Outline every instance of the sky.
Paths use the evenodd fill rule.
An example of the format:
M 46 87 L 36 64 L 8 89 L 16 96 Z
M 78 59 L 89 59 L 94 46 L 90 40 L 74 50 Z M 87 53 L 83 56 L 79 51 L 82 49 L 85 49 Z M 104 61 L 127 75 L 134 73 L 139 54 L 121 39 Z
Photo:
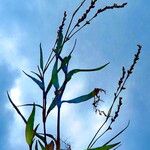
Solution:
M 150 94 L 149 90 L 150 80 L 150 74 L 149 70 L 150 66 L 149 60 L 150 52 L 149 38 L 150 32 L 149 28 L 150 12 L 149 6 L 150 1 L 142 0 L 114 0 L 110 1 L 98 1 L 96 9 L 115 3 L 119 3 L 128 2 L 128 6 L 123 9 L 113 10 L 105 12 L 99 16 L 86 28 L 85 28 L 66 45 L 64 53 L 68 53 L 72 48 L 75 38 L 77 38 L 77 43 L 70 65 L 70 69 L 77 68 L 92 68 L 110 62 L 109 66 L 101 71 L 92 73 L 82 73 L 74 77 L 68 86 L 63 96 L 64 99 L 70 99 L 87 93 L 96 87 L 104 88 L 108 93 L 102 95 L 103 102 L 99 108 L 106 110 L 109 107 L 120 76 L 122 66 L 129 67 L 137 50 L 137 44 L 141 44 L 143 47 L 140 59 L 131 77 L 126 84 L 127 89 L 122 93 L 123 99 L 123 106 L 121 110 L 120 115 L 114 126 L 112 133 L 106 135 L 102 140 L 97 142 L 95 146 L 99 146 L 102 141 L 107 141 L 111 136 L 124 127 L 130 119 L 130 124 L 128 128 L 116 141 L 121 141 L 122 143 L 120 150 L 144 150 L 149 148 L 150 130 L 149 128 L 150 124 L 149 113 L 150 115 Z M 81 1 L 79 0 L 74 1 L 68 0 L 57 0 L 53 1 L 49 0 L 4 0 L 0 0 L 0 16 L 1 20 L 0 27 L 0 134 L 0 142 L 1 150 L 11 149 L 12 150 L 28 149 L 25 139 L 24 132 L 25 125 L 10 104 L 5 92 L 9 91 L 11 97 L 16 104 L 21 104 L 35 101 L 40 103 L 41 93 L 37 86 L 21 72 L 23 70 L 29 73 L 31 70 L 35 70 L 39 60 L 39 43 L 42 43 L 45 59 L 49 53 L 49 49 L 52 48 L 64 11 L 66 10 L 68 15 L 67 18 L 69 19 L 72 12 Z M 103 120 L 100 116 L 95 114 L 93 109 L 92 100 L 82 104 L 76 105 L 69 105 L 65 104 L 62 108 L 61 125 L 61 138 L 71 144 L 73 150 L 80 150 L 85 149 L 94 134 L 97 130 Z M 56 109 L 54 109 L 49 120 L 47 126 L 50 132 L 55 134 L 56 118 Z M 27 118 L 31 112 L 31 108 L 24 109 L 20 108 L 22 112 Z M 83 13 L 90 0 L 88 0 L 79 13 L 76 19 Z M 37 111 L 37 121 L 40 114 Z

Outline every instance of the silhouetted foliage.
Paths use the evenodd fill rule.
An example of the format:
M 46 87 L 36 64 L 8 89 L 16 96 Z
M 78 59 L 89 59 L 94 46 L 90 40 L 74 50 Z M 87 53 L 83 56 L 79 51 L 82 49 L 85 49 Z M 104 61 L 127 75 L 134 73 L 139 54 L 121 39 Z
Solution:
M 68 25 L 66 25 L 67 13 L 65 10 L 62 21 L 57 32 L 56 40 L 46 61 L 43 57 L 43 52 L 42 45 L 39 46 L 40 52 L 40 62 L 37 68 L 37 72 L 31 71 L 36 77 L 30 75 L 24 72 L 33 82 L 37 84 L 42 92 L 42 104 L 31 103 L 18 106 L 16 106 L 7 92 L 8 96 L 11 103 L 16 111 L 24 121 L 26 125 L 25 129 L 25 133 L 26 141 L 29 147 L 29 150 L 54 150 L 54 149 L 58 150 L 62 149 L 61 142 L 65 143 L 67 150 L 71 150 L 71 145 L 63 141 L 60 136 L 60 115 L 61 106 L 65 103 L 72 104 L 70 103 L 78 104 L 90 100 L 92 97 L 94 100 L 93 105 L 95 112 L 105 117 L 105 119 L 102 123 L 97 131 L 89 143 L 86 149 L 89 150 L 107 150 L 115 148 L 116 149 L 120 146 L 120 142 L 111 144 L 111 142 L 123 132 L 127 128 L 129 124 L 117 133 L 110 139 L 105 143 L 99 147 L 93 148 L 96 142 L 104 135 L 113 128 L 112 124 L 113 125 L 118 117 L 119 116 L 123 98 L 119 95 L 126 89 L 126 83 L 128 79 L 133 72 L 136 64 L 139 58 L 142 46 L 138 45 L 138 51 L 135 55 L 133 62 L 129 69 L 122 68 L 122 74 L 118 82 L 118 85 L 111 104 L 107 112 L 103 111 L 98 108 L 99 102 L 102 101 L 100 97 L 101 92 L 107 93 L 104 89 L 100 88 L 95 88 L 88 93 L 70 100 L 62 100 L 62 96 L 65 90 L 67 84 L 68 84 L 75 74 L 82 72 L 90 72 L 99 71 L 105 68 L 109 63 L 105 63 L 105 64 L 95 68 L 91 69 L 77 69 L 69 70 L 68 68 L 71 57 L 77 42 L 76 38 L 73 48 L 64 58 L 61 54 L 63 50 L 64 46 L 71 38 L 85 27 L 90 24 L 97 16 L 106 11 L 112 9 L 117 9 L 124 8 L 128 3 L 118 4 L 114 4 L 110 6 L 105 6 L 104 8 L 100 8 L 94 13 L 90 19 L 87 19 L 92 12 L 91 10 L 95 9 L 95 5 L 97 4 L 98 0 L 91 0 L 90 4 L 82 15 L 76 20 L 74 20 L 76 15 L 80 9 L 82 9 L 83 4 L 87 2 L 87 0 L 83 0 L 73 13 L 70 20 Z M 57 125 L 56 127 L 57 133 L 56 137 L 50 133 L 47 133 L 47 127 L 46 125 L 48 117 L 51 115 L 51 111 L 57 106 Z M 41 110 L 42 118 L 43 133 L 39 133 L 38 128 L 40 124 L 35 125 L 35 121 L 36 109 L 38 106 Z M 27 120 L 21 112 L 20 112 L 19 108 L 24 106 L 29 106 L 33 107 L 32 112 Z M 54 96 L 49 107 L 48 103 L 48 95 L 51 90 L 53 90 L 52 87 L 54 87 Z M 51 76 L 48 83 L 45 80 L 45 76 L 50 76 L 48 72 L 50 65 L 53 65 Z M 61 85 L 60 83 L 60 71 L 64 72 L 64 79 Z M 66 32 L 64 32 L 64 28 L 66 28 Z M 104 128 L 105 126 L 105 130 L 101 130 Z M 118 107 L 113 107 L 116 105 Z

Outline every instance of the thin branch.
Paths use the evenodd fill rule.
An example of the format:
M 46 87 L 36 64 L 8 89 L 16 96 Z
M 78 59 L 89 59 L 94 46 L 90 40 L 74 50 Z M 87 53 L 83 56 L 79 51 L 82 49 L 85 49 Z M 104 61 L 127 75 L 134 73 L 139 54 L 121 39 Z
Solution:
M 113 122 L 114 123 L 116 119 L 119 115 L 120 110 L 122 103 L 122 97 L 119 98 L 119 103 L 117 109 L 116 113 L 115 111 L 115 115 L 116 116 L 112 117 L 110 124 L 109 124 L 107 129 L 94 140 L 90 147 L 91 147 L 105 134 L 107 133 L 105 132 L 109 132 L 107 131 L 112 130 L 111 126 Z M 109 118 L 109 117 L 108 116 L 108 118 Z
M 118 86 L 117 90 L 114 94 L 114 98 L 112 103 L 109 109 L 108 114 L 105 120 L 98 130 L 95 134 L 90 143 L 88 146 L 89 149 L 91 146 L 92 145 L 93 146 L 97 140 L 101 137 L 101 135 L 96 139 L 95 139 L 98 134 L 107 122 L 109 119 L 111 115 L 113 107 L 116 101 L 120 94 L 125 88 L 124 89 L 127 80 L 133 72 L 135 66 L 139 58 L 139 56 L 141 52 L 142 46 L 140 45 L 136 45 L 138 46 L 138 50 L 136 54 L 134 55 L 134 59 L 132 64 L 127 72 L 126 78 L 125 75 L 122 75 L 122 76 L 119 81 L 120 81 L 122 82 L 118 84 Z M 110 125 L 113 124 L 111 123 L 115 121 L 113 120 L 111 120 L 111 122 L 108 128 L 103 132 L 107 132 L 110 128 L 111 129 Z M 118 106 L 119 111 L 120 109 L 121 104 L 122 106 L 122 102 L 120 102 L 120 106 Z M 125 74 L 125 70 L 123 66 L 123 69 L 122 69 L 124 73 L 122 74 Z M 116 112 L 116 114 L 117 116 L 118 114 L 118 112 Z M 116 120 L 116 115 L 115 117 L 114 117 Z M 104 135 L 103 133 L 102 135 Z
M 44 68 L 44 72 L 43 70 L 44 74 L 48 68 L 50 64 L 53 59 L 51 59 L 53 52 L 53 50 L 52 50 L 48 58 L 48 59 Z M 53 55 L 53 57 L 54 57 L 54 56 Z
M 117 137 L 127 129 L 130 123 L 130 121 L 129 121 L 126 127 L 123 129 L 117 134 L 107 142 L 103 145 L 103 146 L 107 145 Z
M 126 4 L 127 6 L 127 3 L 126 3 L 124 3 L 120 5 L 116 4 L 115 4 L 111 6 L 107 6 L 101 9 L 98 9 L 94 16 L 83 24 L 82 26 L 73 33 L 71 33 L 73 32 L 69 33 L 68 37 L 69 35 L 69 39 L 70 39 L 77 33 L 87 25 L 90 24 L 93 19 L 97 17 L 97 15 L 107 10 L 119 8 L 124 8 Z
M 68 40 L 69 39 L 66 39 L 68 35 L 68 33 L 72 24 L 74 18 L 76 14 L 86 1 L 87 0 L 83 0 L 79 6 L 77 8 L 72 15 L 71 19 L 69 23 L 69 25 L 66 32 L 64 40 L 64 42 Z

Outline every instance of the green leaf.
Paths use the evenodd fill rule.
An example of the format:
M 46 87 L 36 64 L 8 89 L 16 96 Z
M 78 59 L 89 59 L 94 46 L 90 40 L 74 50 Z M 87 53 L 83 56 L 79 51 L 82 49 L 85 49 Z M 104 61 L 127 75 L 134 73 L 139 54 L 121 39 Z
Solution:
M 56 61 L 53 68 L 52 74 L 51 83 L 53 84 L 56 89 L 58 89 L 59 88 L 58 75 L 57 69 L 58 65 L 58 61 L 56 59 Z
M 63 33 L 61 32 L 58 33 L 57 45 L 55 50 L 53 50 L 57 53 L 59 53 L 62 47 L 63 39 Z
M 88 149 L 86 150 L 110 150 L 120 144 L 120 142 L 117 143 L 109 145 L 105 145 L 101 147 L 94 148 Z
M 27 104 L 20 105 L 16 106 L 19 107 L 29 106 L 33 106 L 36 105 L 35 106 L 40 108 L 43 109 L 43 107 L 41 105 L 37 104 L 33 103 L 35 104 Z
M 35 135 L 34 126 L 35 112 L 35 105 L 34 105 L 31 113 L 27 121 L 26 127 L 25 131 L 26 141 L 28 145 L 32 145 L 33 139 Z
M 16 111 L 23 120 L 26 124 L 27 122 L 25 118 L 18 108 L 12 100 L 7 90 L 7 95 L 10 102 Z
M 80 103 L 86 101 L 90 99 L 96 95 L 97 95 L 100 90 L 101 89 L 95 88 L 93 91 L 88 94 L 82 96 L 69 100 L 63 100 L 62 103 L 66 102 L 67 103 Z
M 75 73 L 82 72 L 89 72 L 98 71 L 106 67 L 109 63 L 106 63 L 106 64 L 97 68 L 91 69 L 75 69 L 70 71 L 67 75 L 67 81 L 69 81 Z
M 33 71 L 30 71 L 37 76 L 41 81 L 42 79 L 41 75 L 40 75 L 37 73 Z
M 71 55 L 64 57 L 61 63 L 61 65 L 59 69 L 58 68 L 58 73 L 62 68 L 65 73 L 67 70 L 67 66 L 71 58 Z
M 23 71 L 25 74 L 26 75 L 30 78 L 43 90 L 44 89 L 44 85 L 43 82 L 42 82 L 35 78 L 29 75 L 25 72 Z
M 40 42 L 40 67 L 43 72 L 43 52 L 42 47 Z
M 37 133 L 35 133 L 36 137 L 37 137 L 43 142 L 45 142 L 45 140 L 44 136 L 41 135 Z
M 42 143 L 38 140 L 39 144 L 41 148 L 41 150 L 46 150 Z
M 47 93 L 48 93 L 52 86 L 52 81 L 51 79 L 47 87 L 46 92 Z
M 48 109 L 47 114 L 49 114 L 52 109 L 57 105 L 57 103 L 56 99 L 53 99 L 53 100 L 49 108 Z

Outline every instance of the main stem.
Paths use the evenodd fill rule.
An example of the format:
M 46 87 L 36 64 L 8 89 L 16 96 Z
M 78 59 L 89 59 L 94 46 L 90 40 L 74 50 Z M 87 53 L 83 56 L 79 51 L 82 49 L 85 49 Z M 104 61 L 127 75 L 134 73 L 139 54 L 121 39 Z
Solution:
M 32 145 L 29 145 L 29 150 L 32 150 Z
M 44 134 L 44 138 L 45 144 L 44 142 L 46 148 L 47 143 L 46 136 L 46 97 L 44 91 L 43 93 L 43 126 Z
M 57 121 L 57 139 L 56 150 L 60 150 L 60 107 L 58 107 Z

